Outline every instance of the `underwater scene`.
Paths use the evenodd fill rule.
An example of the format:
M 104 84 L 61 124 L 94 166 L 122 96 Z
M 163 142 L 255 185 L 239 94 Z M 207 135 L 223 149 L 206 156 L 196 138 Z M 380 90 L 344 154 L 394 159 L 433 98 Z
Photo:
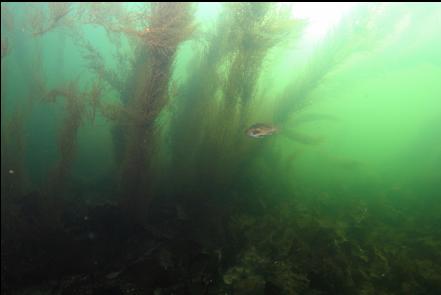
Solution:
M 320 294 L 388 294 L 433 295 L 441 292 L 441 3 L 9 3 L 1 2 L 1 294 L 26 295 L 220 294 L 225 295 Z

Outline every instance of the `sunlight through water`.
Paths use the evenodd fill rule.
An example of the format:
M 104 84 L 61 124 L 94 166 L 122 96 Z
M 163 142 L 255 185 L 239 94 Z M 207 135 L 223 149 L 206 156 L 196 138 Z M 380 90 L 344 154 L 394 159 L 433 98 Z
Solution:
M 342 17 L 357 5 L 357 3 L 335 2 L 331 3 L 323 2 L 299 2 L 290 4 L 293 16 L 300 19 L 306 20 L 308 23 L 305 34 L 309 40 L 314 41 L 319 40 L 325 36 L 326 32 L 338 23 Z M 280 4 L 284 6 L 288 4 Z

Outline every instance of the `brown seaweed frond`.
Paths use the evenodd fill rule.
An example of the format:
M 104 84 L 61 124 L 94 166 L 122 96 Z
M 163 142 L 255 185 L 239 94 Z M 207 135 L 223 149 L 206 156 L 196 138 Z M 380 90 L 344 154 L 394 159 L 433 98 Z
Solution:
M 282 45 L 288 41 L 296 40 L 303 27 L 303 22 L 296 19 L 292 19 L 291 15 L 281 10 L 273 3 L 236 3 L 228 5 L 227 15 L 228 25 L 227 30 L 229 46 L 229 50 L 231 53 L 230 65 L 224 94 L 225 108 L 226 113 L 231 113 L 234 109 L 239 115 L 241 128 L 245 125 L 248 120 L 248 114 L 250 111 L 250 106 L 255 96 L 257 82 L 262 71 L 264 61 L 269 51 L 278 46 Z
M 2 59 L 8 55 L 10 51 L 10 48 L 8 40 L 9 39 L 3 38 L 1 40 L 1 59 Z
M 101 98 L 103 94 L 103 90 L 104 91 L 102 82 L 99 80 L 95 80 L 92 85 L 90 89 L 86 94 L 86 101 L 89 106 L 90 111 L 88 113 L 88 117 L 92 123 L 94 122 L 96 117 L 96 113 L 101 107 Z
M 33 9 L 30 19 L 31 30 L 34 37 L 41 36 L 59 26 L 63 25 L 67 15 L 71 12 L 72 8 L 72 4 L 68 2 L 49 2 L 48 5 L 48 13 L 46 14 L 40 9 Z
M 76 79 L 63 86 L 51 90 L 44 96 L 43 101 L 51 103 L 56 102 L 59 97 L 65 99 L 65 115 L 60 125 L 58 140 L 59 157 L 49 174 L 45 192 L 44 193 L 45 202 L 48 209 L 47 223 L 54 225 L 58 224 L 65 205 L 62 196 L 65 191 L 70 172 L 75 159 L 76 144 L 78 131 L 85 119 L 94 119 L 96 111 L 100 106 L 100 100 L 103 90 L 102 84 L 99 80 L 94 82 L 90 88 L 85 90 L 81 91 L 79 87 L 79 79 Z
M 15 24 L 14 15 L 11 10 L 11 7 L 9 7 L 9 3 L 2 2 L 1 5 L 1 23 L 2 31 L 4 28 L 5 32 L 13 32 L 15 27 Z
M 189 38 L 189 37 L 194 31 L 195 27 L 192 21 L 192 13 L 189 3 L 164 3 L 161 2 L 157 3 L 152 3 L 150 15 L 148 17 L 149 27 L 145 27 L 142 32 L 142 37 L 149 46 L 157 49 L 174 51 L 181 42 Z
M 146 44 L 155 51 L 161 52 L 165 55 L 175 51 L 178 44 L 187 39 L 194 31 L 195 27 L 192 21 L 192 11 L 188 8 L 192 5 L 186 2 L 180 3 L 166 3 L 161 2 L 157 3 L 150 3 L 149 9 L 140 10 L 139 12 L 126 13 L 124 18 L 122 18 L 117 22 L 103 24 L 108 32 L 123 33 L 129 36 L 136 37 Z
M 126 17 L 127 13 L 123 8 L 123 3 L 113 2 L 89 2 L 85 3 L 81 3 L 79 6 L 77 15 L 83 19 L 83 24 L 92 24 L 101 25 L 107 28 L 114 26 L 118 23 L 123 19 L 129 19 Z
M 152 170 L 151 166 L 154 158 L 158 127 L 155 123 L 168 102 L 168 90 L 170 83 L 174 58 L 179 44 L 184 41 L 190 36 L 193 18 L 190 3 L 151 3 L 149 11 L 140 14 L 139 25 L 143 29 L 127 32 L 131 33 L 135 32 L 143 42 L 139 47 L 140 52 L 134 71 L 134 94 L 123 111 L 125 122 L 129 123 L 126 133 L 125 154 L 121 170 L 123 197 L 122 206 L 126 208 L 133 217 L 141 219 L 145 217 L 145 210 L 151 199 Z

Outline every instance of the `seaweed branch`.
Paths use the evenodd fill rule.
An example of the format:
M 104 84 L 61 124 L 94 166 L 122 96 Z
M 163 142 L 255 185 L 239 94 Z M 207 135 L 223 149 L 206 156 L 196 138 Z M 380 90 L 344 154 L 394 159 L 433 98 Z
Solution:
M 47 225 L 58 226 L 60 222 L 61 215 L 63 211 L 63 194 L 65 193 L 67 181 L 75 158 L 76 141 L 78 131 L 85 117 L 87 108 L 91 106 L 92 110 L 89 118 L 94 121 L 96 109 L 100 104 L 100 97 L 102 93 L 102 88 L 100 82 L 95 82 L 89 91 L 80 92 L 77 79 L 63 87 L 52 89 L 44 96 L 43 101 L 50 103 L 56 102 L 58 98 L 63 97 L 65 100 L 66 115 L 61 125 L 59 132 L 58 145 L 60 156 L 55 165 L 50 172 L 48 179 L 46 191 L 44 193 L 48 208 L 48 216 Z
M 311 103 L 310 97 L 310 93 L 319 86 L 325 77 L 352 56 L 361 51 L 371 48 L 377 44 L 374 40 L 379 40 L 374 38 L 377 32 L 372 27 L 372 22 L 379 16 L 375 6 L 371 7 L 363 5 L 345 17 L 335 28 L 331 30 L 310 58 L 309 62 L 304 69 L 286 88 L 283 94 L 278 100 L 278 104 L 274 113 L 274 121 L 279 124 L 283 124 L 288 119 L 290 115 L 301 111 Z
M 31 16 L 31 27 L 32 33 L 34 37 L 41 36 L 59 26 L 63 25 L 63 21 L 72 10 L 71 3 L 67 2 L 59 2 L 55 3 L 48 3 L 48 17 L 40 10 L 34 10 L 34 12 Z

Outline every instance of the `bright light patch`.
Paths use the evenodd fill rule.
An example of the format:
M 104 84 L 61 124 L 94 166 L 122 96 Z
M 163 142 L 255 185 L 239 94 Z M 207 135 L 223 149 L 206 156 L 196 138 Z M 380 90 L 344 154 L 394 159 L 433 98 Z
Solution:
M 343 15 L 353 8 L 358 3 L 336 2 L 333 3 L 329 2 L 300 2 L 291 4 L 292 13 L 295 18 L 306 20 L 308 23 L 304 33 L 307 39 L 312 40 L 318 40 L 324 37 L 328 30 L 337 24 Z

